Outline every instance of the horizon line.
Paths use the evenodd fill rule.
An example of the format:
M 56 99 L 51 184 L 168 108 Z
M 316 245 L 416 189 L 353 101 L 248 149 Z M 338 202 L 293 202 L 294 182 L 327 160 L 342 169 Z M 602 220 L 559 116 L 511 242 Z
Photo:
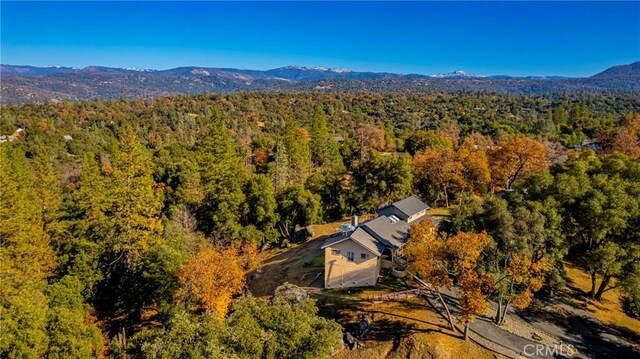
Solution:
M 310 70 L 330 71 L 335 70 L 345 70 L 352 73 L 358 73 L 389 74 L 405 76 L 415 75 L 424 76 L 435 77 L 439 75 L 450 75 L 460 71 L 472 77 L 481 77 L 486 78 L 504 76 L 516 78 L 537 77 L 552 77 L 573 78 L 577 79 L 590 77 L 616 66 L 622 66 L 631 65 L 639 61 L 615 65 L 605 68 L 600 71 L 587 76 L 548 75 L 521 75 L 521 76 L 505 74 L 492 74 L 488 75 L 482 74 L 477 74 L 460 69 L 453 70 L 449 72 L 429 74 L 414 72 L 409 73 L 384 71 L 355 70 L 350 68 L 338 67 L 313 66 L 291 65 L 287 65 L 266 69 L 226 67 L 205 66 L 191 65 L 184 65 L 160 69 L 156 68 L 124 67 L 91 64 L 81 67 L 56 64 L 46 65 L 40 66 L 27 64 L 21 65 L 0 63 L 0 66 L 31 67 L 38 68 L 65 68 L 78 70 L 82 70 L 92 67 L 97 67 L 113 69 L 118 69 L 130 71 L 149 72 L 159 72 L 172 70 L 182 68 L 198 68 L 222 70 L 253 71 L 259 71 L 264 72 L 281 69 L 292 68 L 296 68 Z

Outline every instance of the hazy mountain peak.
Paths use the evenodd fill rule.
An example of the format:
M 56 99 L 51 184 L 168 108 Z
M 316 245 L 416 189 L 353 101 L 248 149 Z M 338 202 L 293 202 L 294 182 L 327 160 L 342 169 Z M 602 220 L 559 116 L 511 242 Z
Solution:
M 462 70 L 457 70 L 449 73 L 439 74 L 435 74 L 430 77 L 439 78 L 478 78 L 487 77 L 483 75 L 470 74 Z
M 591 77 L 594 78 L 601 79 L 605 79 L 612 78 L 610 79 L 621 78 L 635 78 L 640 80 L 640 61 L 638 61 L 633 63 L 624 65 L 620 65 L 611 67 Z
M 210 72 L 205 69 L 199 68 L 195 68 L 190 71 L 192 75 L 199 75 L 210 76 Z
M 133 67 L 129 67 L 124 70 L 130 71 L 143 72 L 153 72 L 156 70 L 151 69 L 137 68 Z
M 352 72 L 351 70 L 343 68 L 337 68 L 315 67 L 311 67 L 292 65 L 288 65 L 290 66 L 286 66 L 269 70 L 268 71 L 290 70 L 309 71 L 334 72 L 337 73 L 347 73 Z

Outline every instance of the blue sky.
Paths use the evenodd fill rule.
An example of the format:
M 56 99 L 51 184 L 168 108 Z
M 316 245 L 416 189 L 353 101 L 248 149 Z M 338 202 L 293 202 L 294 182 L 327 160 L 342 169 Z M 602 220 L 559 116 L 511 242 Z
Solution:
M 640 3 L 556 2 L 438 2 L 387 3 L 377 2 L 334 3 L 324 2 L 285 3 L 135 2 L 99 3 L 13 2 L 1 1 L 1 63 L 9 64 L 84 66 L 96 65 L 161 69 L 187 65 L 265 69 L 289 65 L 336 67 L 364 71 L 381 71 L 432 74 L 462 69 L 476 74 L 545 75 L 588 76 L 611 66 L 640 60 Z

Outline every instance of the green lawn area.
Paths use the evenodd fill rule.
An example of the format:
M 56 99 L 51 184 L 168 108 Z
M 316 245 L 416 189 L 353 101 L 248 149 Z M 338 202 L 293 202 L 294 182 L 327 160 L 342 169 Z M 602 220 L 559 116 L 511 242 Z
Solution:
M 310 262 L 310 266 L 315 266 L 320 267 L 324 266 L 325 255 L 323 250 L 320 254 L 313 258 Z
M 409 289 L 407 282 L 405 279 L 398 278 L 393 276 L 388 273 L 385 273 L 380 277 L 376 287 L 382 288 L 390 292 L 401 291 Z

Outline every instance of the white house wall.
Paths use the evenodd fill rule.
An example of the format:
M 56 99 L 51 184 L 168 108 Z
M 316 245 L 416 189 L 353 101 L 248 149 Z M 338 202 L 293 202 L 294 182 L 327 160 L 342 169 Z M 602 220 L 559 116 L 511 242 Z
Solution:
M 330 247 L 325 248 L 325 269 L 324 273 L 325 279 L 325 288 L 342 288 L 351 287 L 374 286 L 380 271 L 381 263 L 380 258 L 360 245 L 351 240 L 347 240 Z M 354 252 L 354 262 L 348 261 L 347 252 Z M 332 254 L 332 250 L 340 250 L 340 254 L 336 255 Z M 362 253 L 367 254 L 369 258 L 365 259 L 360 258 Z

